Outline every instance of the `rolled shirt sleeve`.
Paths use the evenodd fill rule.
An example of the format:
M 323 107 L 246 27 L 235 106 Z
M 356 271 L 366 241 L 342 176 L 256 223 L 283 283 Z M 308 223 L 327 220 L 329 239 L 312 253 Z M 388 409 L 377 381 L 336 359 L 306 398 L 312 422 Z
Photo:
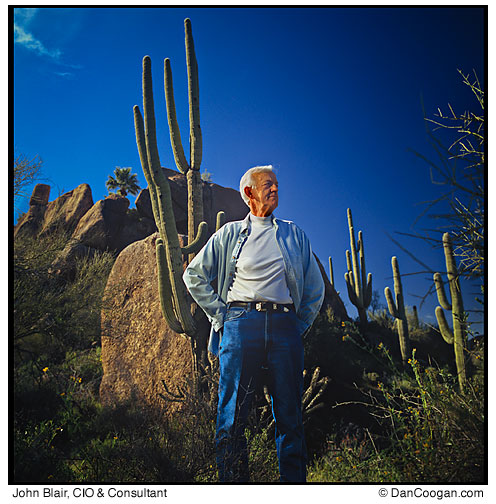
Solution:
M 302 254 L 303 280 L 303 287 L 301 295 L 301 300 L 297 315 L 301 323 L 301 332 L 302 334 L 309 329 L 316 317 L 323 303 L 325 291 L 325 287 L 321 272 L 313 253 L 312 248 L 308 239 L 304 233 L 302 233 L 304 237 Z
M 211 282 L 217 277 L 219 256 L 217 248 L 218 235 L 214 234 L 187 267 L 183 275 L 184 282 L 188 290 L 195 301 L 203 310 L 207 316 L 214 330 L 218 331 L 222 328 L 226 311 L 226 304 L 212 286 Z

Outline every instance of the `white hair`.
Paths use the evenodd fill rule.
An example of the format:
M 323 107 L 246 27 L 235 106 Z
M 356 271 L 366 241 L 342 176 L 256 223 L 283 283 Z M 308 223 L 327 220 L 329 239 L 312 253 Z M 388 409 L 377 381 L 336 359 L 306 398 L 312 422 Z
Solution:
M 242 198 L 245 203 L 249 206 L 249 199 L 244 190 L 246 186 L 247 187 L 252 187 L 256 184 L 253 178 L 253 174 L 258 173 L 269 172 L 273 172 L 273 165 L 266 165 L 264 166 L 256 166 L 249 169 L 242 177 L 240 181 L 240 193 Z

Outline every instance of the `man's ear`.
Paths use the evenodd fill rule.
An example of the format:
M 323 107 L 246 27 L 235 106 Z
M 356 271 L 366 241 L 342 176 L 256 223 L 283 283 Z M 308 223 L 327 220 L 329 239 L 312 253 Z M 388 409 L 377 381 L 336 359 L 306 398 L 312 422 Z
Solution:
M 251 199 L 253 197 L 252 192 L 252 188 L 249 186 L 245 186 L 244 189 L 245 195 L 249 198 Z

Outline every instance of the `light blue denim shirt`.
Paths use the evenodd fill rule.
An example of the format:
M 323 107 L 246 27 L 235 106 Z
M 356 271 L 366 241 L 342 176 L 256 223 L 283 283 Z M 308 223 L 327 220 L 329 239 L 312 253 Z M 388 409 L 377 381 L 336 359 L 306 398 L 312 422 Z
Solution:
M 218 356 L 220 334 L 227 309 L 227 295 L 233 280 L 237 261 L 242 247 L 250 232 L 251 227 L 249 213 L 244 220 L 227 223 L 212 236 L 186 269 L 183 275 L 183 279 L 191 295 L 198 305 L 203 309 L 212 325 L 208 350 Z M 301 335 L 311 326 L 323 302 L 325 288 L 321 272 L 313 255 L 310 243 L 304 232 L 294 222 L 278 219 L 272 216 L 272 220 L 275 236 L 284 261 L 287 283 L 300 325 Z M 210 283 L 217 278 L 217 293 Z

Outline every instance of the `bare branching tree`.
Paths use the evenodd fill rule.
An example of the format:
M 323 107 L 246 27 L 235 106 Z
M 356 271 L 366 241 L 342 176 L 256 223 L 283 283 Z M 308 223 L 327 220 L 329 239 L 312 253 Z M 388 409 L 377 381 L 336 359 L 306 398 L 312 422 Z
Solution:
M 13 173 L 14 197 L 14 206 L 19 199 L 27 196 L 26 189 L 35 181 L 40 179 L 41 173 L 42 161 L 40 157 L 36 156 L 31 159 L 27 158 L 24 154 L 17 154 L 14 160 Z
M 426 215 L 438 222 L 439 226 L 433 229 L 423 229 L 422 233 L 414 235 L 422 238 L 436 245 L 442 246 L 442 233 L 450 232 L 455 253 L 458 257 L 460 274 L 467 278 L 480 279 L 484 276 L 485 183 L 485 135 L 484 92 L 474 70 L 474 78 L 458 70 L 464 84 L 470 88 L 477 102 L 475 106 L 477 111 L 456 112 L 449 103 L 447 107 L 450 112 L 444 113 L 438 107 L 438 113 L 432 118 L 425 117 L 428 137 L 438 156 L 437 161 L 433 161 L 422 154 L 414 153 L 430 166 L 431 182 L 443 188 L 441 195 L 433 201 L 426 202 L 426 207 L 417 220 Z M 447 211 L 440 213 L 433 213 L 441 202 L 447 203 Z

